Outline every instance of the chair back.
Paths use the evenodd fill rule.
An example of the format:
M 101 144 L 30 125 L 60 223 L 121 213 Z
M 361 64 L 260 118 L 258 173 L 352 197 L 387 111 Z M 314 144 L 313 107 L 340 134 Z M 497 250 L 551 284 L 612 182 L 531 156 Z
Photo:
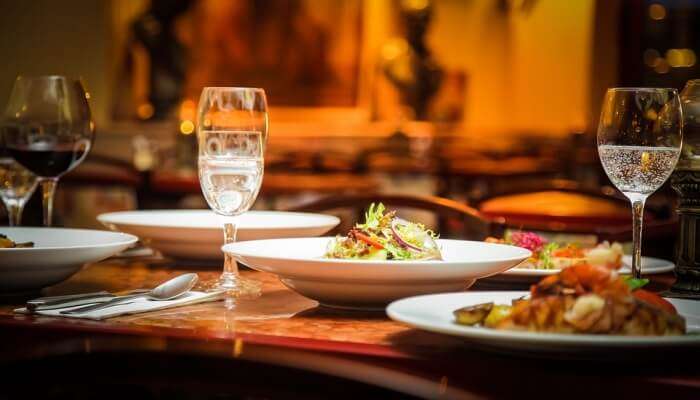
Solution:
M 334 210 L 351 210 L 349 214 L 340 215 L 341 221 L 337 233 L 342 233 L 361 218 L 365 209 L 372 203 L 382 203 L 389 209 L 409 209 L 425 211 L 431 213 L 437 220 L 437 228 L 442 237 L 448 237 L 481 240 L 490 235 L 498 235 L 503 233 L 502 222 L 498 219 L 492 220 L 487 218 L 477 210 L 468 206 L 450 199 L 433 196 L 424 196 L 396 194 L 356 193 L 354 194 L 331 195 L 294 207 L 289 211 L 318 212 L 328 212 Z

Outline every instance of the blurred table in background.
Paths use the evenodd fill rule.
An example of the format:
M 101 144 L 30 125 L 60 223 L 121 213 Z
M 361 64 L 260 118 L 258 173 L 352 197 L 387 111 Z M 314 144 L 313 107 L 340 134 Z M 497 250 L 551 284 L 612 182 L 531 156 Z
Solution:
M 260 195 L 283 195 L 305 193 L 333 194 L 347 192 L 358 192 L 373 191 L 377 189 L 376 183 L 370 176 L 347 173 L 314 174 L 310 173 L 302 174 L 265 172 Z M 201 190 L 197 172 L 180 172 L 156 171 L 151 175 L 150 188 L 155 195 L 160 194 L 200 194 Z

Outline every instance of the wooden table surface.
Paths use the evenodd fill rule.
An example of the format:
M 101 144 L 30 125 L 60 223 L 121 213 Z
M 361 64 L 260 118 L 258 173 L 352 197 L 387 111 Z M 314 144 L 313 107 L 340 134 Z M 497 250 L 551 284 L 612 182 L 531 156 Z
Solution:
M 5 298 L 0 310 L 0 364 L 37 361 L 42 364 L 56 356 L 110 354 L 147 354 L 151 357 L 176 354 L 180 357 L 194 357 L 201 368 L 226 360 L 232 364 L 225 367 L 260 365 L 285 367 L 280 376 L 289 376 L 294 371 L 310 371 L 320 383 L 341 378 L 350 382 L 419 397 L 470 398 L 530 395 L 567 395 L 574 386 L 577 394 L 594 393 L 604 386 L 607 393 L 620 395 L 638 392 L 686 398 L 700 394 L 700 368 L 697 351 L 669 353 L 641 361 L 608 357 L 601 361 L 542 360 L 489 352 L 451 337 L 416 330 L 390 320 L 382 313 L 349 312 L 326 309 L 286 288 L 271 274 L 253 271 L 243 271 L 244 276 L 263 282 L 263 296 L 253 300 L 241 300 L 234 309 L 227 309 L 221 301 L 99 321 L 20 315 L 11 312 L 27 298 Z M 53 295 L 103 290 L 115 291 L 154 286 L 174 275 L 195 269 L 203 280 L 217 276 L 219 271 L 203 270 L 194 265 L 156 264 L 125 260 L 109 260 L 87 267 L 66 282 L 47 289 L 42 294 Z M 666 276 L 656 282 L 656 288 L 666 287 L 672 278 Z M 344 393 L 337 394 L 341 399 L 355 393 L 350 384 Z M 217 370 L 206 376 L 213 380 Z

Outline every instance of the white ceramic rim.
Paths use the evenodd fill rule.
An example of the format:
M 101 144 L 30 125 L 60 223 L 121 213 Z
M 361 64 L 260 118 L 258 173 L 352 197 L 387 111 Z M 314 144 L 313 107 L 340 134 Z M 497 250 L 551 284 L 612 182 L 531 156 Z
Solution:
M 43 231 L 51 231 L 57 234 L 63 231 L 69 231 L 78 234 L 83 234 L 88 235 L 96 233 L 109 236 L 113 236 L 116 239 L 110 243 L 90 244 L 66 246 L 57 246 L 14 248 L 1 248 L 0 252 L 27 252 L 49 250 L 90 249 L 106 247 L 110 247 L 118 245 L 130 245 L 138 242 L 138 237 L 127 233 L 109 231 L 105 230 L 78 229 L 68 228 L 45 227 L 0 227 L 0 233 L 3 233 L 7 230 L 17 229 Z M 115 240 L 119 237 L 122 240 Z
M 518 256 L 499 258 L 490 258 L 486 260 L 451 261 L 437 260 L 394 261 L 390 260 L 374 260 L 319 258 L 309 258 L 288 256 L 270 255 L 263 255 L 258 252 L 253 253 L 249 252 L 233 252 L 227 249 L 227 247 L 235 247 L 236 243 L 244 243 L 287 240 L 290 241 L 331 240 L 336 237 L 330 236 L 322 236 L 320 237 L 280 238 L 276 239 L 265 239 L 232 243 L 223 245 L 221 249 L 225 252 L 229 253 L 237 257 L 250 257 L 267 258 L 285 261 L 299 261 L 315 263 L 348 264 L 354 264 L 358 265 L 367 264 L 383 264 L 395 266 L 424 265 L 438 264 L 452 265 L 468 263 L 487 262 L 491 263 L 510 262 L 526 259 L 532 255 L 531 251 L 520 247 L 502 244 L 482 242 L 483 241 L 470 241 L 451 239 L 437 239 L 438 243 L 441 241 L 479 243 L 488 246 L 493 246 L 506 247 L 510 249 L 515 249 L 523 253 Z
M 97 216 L 97 220 L 101 223 L 106 224 L 129 226 L 154 227 L 160 227 L 170 229 L 189 229 L 200 230 L 223 229 L 219 226 L 215 227 L 197 226 L 187 226 L 175 224 L 152 222 L 126 222 L 114 220 L 114 217 L 127 214 L 137 214 L 176 213 L 181 214 L 202 212 L 200 213 L 213 213 L 213 211 L 205 209 L 187 209 L 179 210 L 156 209 L 152 210 L 138 210 L 104 213 Z M 283 211 L 252 210 L 246 213 L 281 215 L 291 215 L 299 217 L 307 217 L 324 218 L 328 221 L 322 224 L 303 226 L 303 228 L 322 227 L 329 226 L 334 227 L 340 223 L 340 219 L 336 216 L 320 213 L 293 212 Z M 260 226 L 258 227 L 239 227 L 239 229 L 274 230 L 285 230 L 299 228 L 299 226 L 280 226 L 264 227 Z
M 466 296 L 486 293 L 504 297 L 503 302 L 509 302 L 514 298 L 530 294 L 524 291 L 489 291 L 487 292 L 459 292 L 414 296 L 395 301 L 389 304 L 386 309 L 386 313 L 391 319 L 432 332 L 436 332 L 465 338 L 490 341 L 494 344 L 505 342 L 510 343 L 514 341 L 533 344 L 576 345 L 591 347 L 668 346 L 675 346 L 692 344 L 700 346 L 700 335 L 695 334 L 674 336 L 634 336 L 548 333 L 524 332 L 501 330 L 496 330 L 480 327 L 472 327 L 460 325 L 455 323 L 445 326 L 427 323 L 418 318 L 409 316 L 405 317 L 402 312 L 396 310 L 416 302 L 425 302 L 437 297 Z M 468 306 L 471 304 L 465 301 L 464 306 Z

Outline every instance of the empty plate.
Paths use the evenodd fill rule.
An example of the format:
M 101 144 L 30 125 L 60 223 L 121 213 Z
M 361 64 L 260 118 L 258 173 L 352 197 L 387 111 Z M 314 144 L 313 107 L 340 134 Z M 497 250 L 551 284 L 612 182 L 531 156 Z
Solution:
M 107 213 L 99 215 L 98 220 L 111 229 L 133 234 L 146 241 L 148 245 L 172 257 L 191 259 L 216 260 L 223 258 L 221 247 L 223 243 L 223 225 L 222 218 L 209 210 L 143 210 Z M 334 216 L 319 214 L 276 211 L 249 211 L 238 218 L 238 241 L 275 238 L 318 236 L 327 232 L 339 223 L 339 219 Z

